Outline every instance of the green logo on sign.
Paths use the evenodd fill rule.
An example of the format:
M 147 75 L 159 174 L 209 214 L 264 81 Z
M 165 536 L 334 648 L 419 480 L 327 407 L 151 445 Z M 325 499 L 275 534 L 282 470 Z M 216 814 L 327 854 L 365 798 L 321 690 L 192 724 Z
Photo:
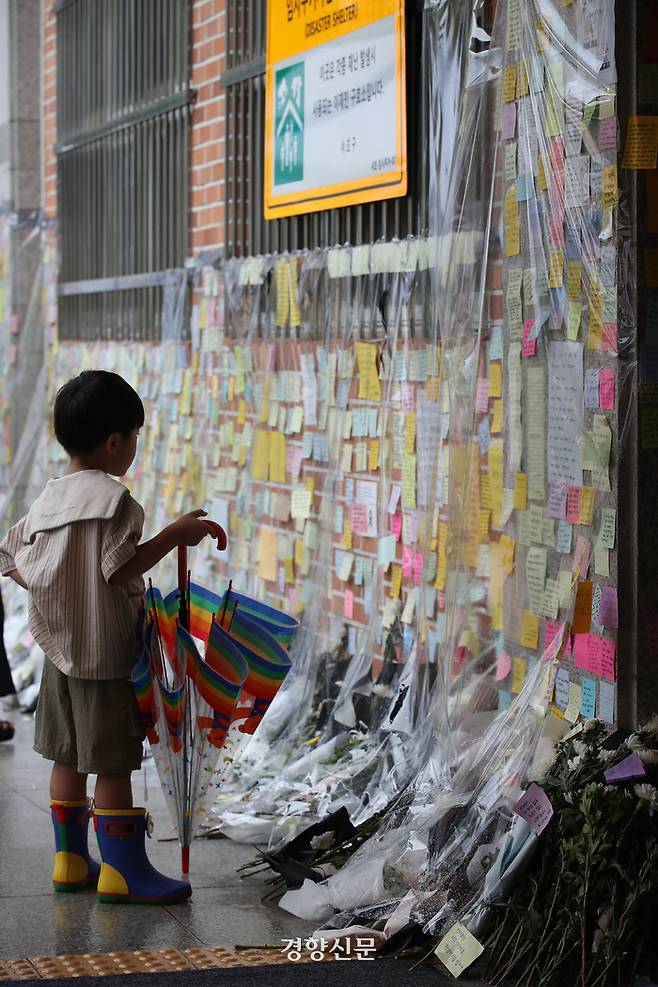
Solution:
M 304 63 L 302 62 L 276 71 L 275 80 L 275 167 L 274 182 L 275 186 L 303 180 L 304 110 Z

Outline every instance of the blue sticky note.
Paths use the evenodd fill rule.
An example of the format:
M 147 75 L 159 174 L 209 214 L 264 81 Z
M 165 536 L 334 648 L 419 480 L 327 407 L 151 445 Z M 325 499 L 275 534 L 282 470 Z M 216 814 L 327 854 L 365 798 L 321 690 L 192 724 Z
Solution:
M 556 545 L 557 551 L 561 554 L 570 554 L 572 549 L 572 525 L 561 519 L 558 522 L 558 527 L 556 539 Z
M 413 645 L 414 639 L 414 628 L 410 625 L 405 625 L 403 634 L 403 638 L 404 650 L 408 653 L 411 649 Z
M 517 178 L 517 202 L 526 201 L 534 197 L 534 181 L 532 173 L 527 173 L 519 174 Z
M 581 709 L 581 714 L 585 717 L 590 719 L 595 717 L 596 701 L 596 681 L 585 677 L 582 682 Z
M 488 450 L 490 446 L 490 427 L 488 418 L 484 418 L 480 423 L 478 427 L 478 438 L 481 454 L 485 454 Z
M 509 708 L 511 701 L 512 697 L 512 693 L 508 691 L 499 691 L 499 709 L 502 710 Z

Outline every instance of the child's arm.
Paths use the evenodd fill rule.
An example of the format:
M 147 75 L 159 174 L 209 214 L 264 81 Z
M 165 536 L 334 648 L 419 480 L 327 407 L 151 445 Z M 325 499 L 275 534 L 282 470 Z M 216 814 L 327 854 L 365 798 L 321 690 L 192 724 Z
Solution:
M 205 536 L 214 534 L 210 528 L 200 519 L 208 513 L 200 509 L 184 515 L 148 541 L 137 546 L 135 555 L 112 575 L 108 581 L 110 585 L 123 585 L 140 576 L 158 563 L 162 558 L 179 545 L 197 545 Z
M 6 574 L 6 575 L 23 588 L 27 590 L 28 589 L 27 585 L 16 569 L 15 569 Z

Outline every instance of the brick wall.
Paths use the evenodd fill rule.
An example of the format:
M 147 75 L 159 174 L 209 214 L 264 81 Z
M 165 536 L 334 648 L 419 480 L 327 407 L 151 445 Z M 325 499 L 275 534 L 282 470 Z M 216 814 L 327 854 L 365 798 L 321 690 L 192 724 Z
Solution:
M 218 249 L 224 243 L 224 210 L 225 94 L 221 87 L 220 78 L 225 66 L 226 42 L 226 0 L 196 0 L 191 5 L 191 22 L 190 85 L 198 93 L 191 117 L 190 150 L 190 193 L 189 252 L 192 257 L 204 250 Z
M 56 141 L 56 18 L 52 12 L 53 0 L 44 0 L 43 5 L 42 80 L 42 126 L 43 130 L 42 155 L 43 207 L 47 219 L 56 218 L 57 204 L 56 162 L 54 151 L 54 145 Z

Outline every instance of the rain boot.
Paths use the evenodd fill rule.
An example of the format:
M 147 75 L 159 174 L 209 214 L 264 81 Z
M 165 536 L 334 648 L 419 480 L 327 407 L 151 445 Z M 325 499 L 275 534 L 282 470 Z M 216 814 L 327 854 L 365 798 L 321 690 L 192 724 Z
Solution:
M 158 872 L 150 863 L 146 855 L 145 837 L 151 834 L 148 830 L 148 819 L 144 807 L 121 810 L 94 810 L 94 825 L 97 835 L 102 861 L 98 890 L 99 901 L 111 903 L 146 903 L 161 904 L 181 902 L 189 898 L 192 892 L 190 883 L 169 878 Z
M 100 871 L 100 865 L 89 856 L 87 836 L 90 812 L 88 800 L 78 801 L 51 801 L 51 813 L 55 837 L 56 852 L 53 874 L 53 887 L 56 892 L 75 892 L 96 884 Z

